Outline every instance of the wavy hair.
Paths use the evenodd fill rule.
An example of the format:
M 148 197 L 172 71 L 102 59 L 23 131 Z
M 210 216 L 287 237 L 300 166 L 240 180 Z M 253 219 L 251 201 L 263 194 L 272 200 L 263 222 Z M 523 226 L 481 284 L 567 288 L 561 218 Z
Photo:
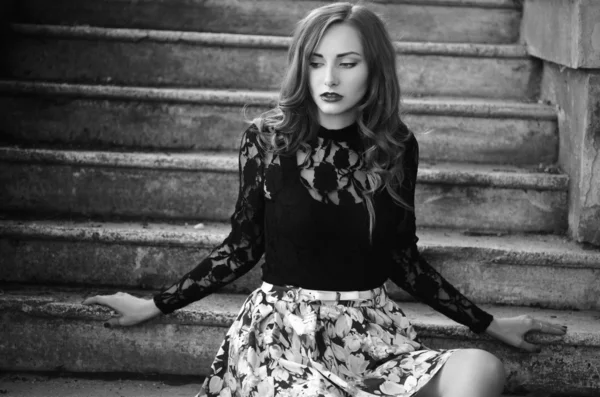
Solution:
M 397 204 L 412 210 L 403 200 L 398 192 L 404 177 L 403 164 L 405 145 L 411 133 L 400 118 L 400 89 L 396 69 L 396 52 L 389 35 L 381 19 L 366 7 L 345 2 L 327 5 L 313 10 L 297 24 L 288 54 L 288 67 L 281 86 L 277 106 L 253 120 L 261 134 L 260 141 L 263 148 L 277 154 L 290 154 L 301 148 L 310 151 L 309 141 L 316 137 L 319 128 L 317 107 L 309 93 L 309 66 L 310 58 L 328 28 L 334 24 L 346 23 L 356 28 L 359 34 L 368 68 L 368 90 L 357 106 L 357 122 L 365 149 L 362 157 L 372 186 L 361 193 L 369 214 L 371 236 L 375 222 L 373 196 L 378 189 L 386 189 Z

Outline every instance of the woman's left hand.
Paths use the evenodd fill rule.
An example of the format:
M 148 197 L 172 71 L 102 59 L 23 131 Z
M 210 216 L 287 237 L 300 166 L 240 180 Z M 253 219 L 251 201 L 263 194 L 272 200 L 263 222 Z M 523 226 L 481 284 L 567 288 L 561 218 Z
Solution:
M 568 327 L 562 325 L 554 324 L 541 320 L 533 318 L 527 314 L 522 316 L 507 318 L 494 318 L 492 322 L 488 327 L 485 332 L 493 337 L 498 339 L 512 346 L 521 348 L 530 352 L 539 352 L 541 347 L 530 343 L 524 340 L 525 334 L 531 331 L 555 335 L 565 335 Z

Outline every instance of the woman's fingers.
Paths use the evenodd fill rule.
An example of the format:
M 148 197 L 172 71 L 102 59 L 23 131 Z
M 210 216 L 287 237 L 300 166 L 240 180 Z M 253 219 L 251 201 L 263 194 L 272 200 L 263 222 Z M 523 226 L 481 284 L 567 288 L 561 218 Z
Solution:
M 547 334 L 556 335 L 561 335 L 561 336 L 566 334 L 567 327 L 556 324 L 551 323 L 541 320 L 533 319 L 533 323 L 531 327 L 530 331 L 534 331 Z M 541 350 L 541 346 L 532 344 L 522 339 L 519 347 L 529 352 L 535 353 L 539 353 Z
M 117 312 L 122 315 L 123 314 L 118 304 L 118 295 L 116 294 L 114 295 L 97 295 L 86 299 L 81 303 L 84 305 L 88 305 L 97 304 L 109 307 Z
M 529 352 L 541 352 L 541 346 L 530 343 L 525 340 L 525 335 L 532 331 L 547 334 L 562 336 L 566 333 L 566 327 L 537 319 L 527 315 L 510 318 L 495 318 L 486 331 L 490 335 L 508 344 L 525 350 Z
M 81 303 L 84 305 L 101 304 L 98 299 L 100 297 L 98 296 L 95 296 L 87 298 Z
M 566 328 L 567 327 L 532 318 L 525 320 L 530 324 L 529 331 L 534 331 L 547 334 L 558 335 L 564 335 L 566 332 Z M 528 342 L 523 338 L 517 346 L 529 352 L 534 353 L 539 353 L 541 350 L 541 346 L 533 344 Z
M 114 301 L 115 295 L 104 295 L 106 296 L 98 295 L 85 299 L 82 303 L 84 305 L 90 305 L 97 304 L 109 307 L 114 310 L 118 312 L 121 316 L 108 319 L 104 324 L 104 328 L 112 328 L 123 325 L 123 320 L 122 313 L 116 306 Z
M 566 333 L 567 327 L 556 324 L 551 323 L 540 320 L 534 320 L 534 324 L 531 330 L 536 331 L 543 333 L 555 335 L 563 335 Z

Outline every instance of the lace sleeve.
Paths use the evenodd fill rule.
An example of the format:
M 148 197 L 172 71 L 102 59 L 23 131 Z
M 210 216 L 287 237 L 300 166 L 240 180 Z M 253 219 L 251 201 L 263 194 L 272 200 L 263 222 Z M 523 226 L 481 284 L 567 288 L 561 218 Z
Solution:
M 394 264 L 390 277 L 392 281 L 418 299 L 443 314 L 457 322 L 467 326 L 473 331 L 477 333 L 485 331 L 494 317 L 479 308 L 462 294 L 436 271 L 420 254 L 416 245 L 417 241 L 414 211 L 406 210 L 404 219 L 399 222 L 397 236 L 399 243 L 393 250 L 393 260 Z M 417 175 L 419 151 L 416 139 L 412 136 L 408 142 L 404 159 L 404 170 L 405 174 L 401 189 L 403 197 L 409 206 L 414 206 L 414 195 Z
M 264 252 L 264 211 L 263 178 L 263 164 L 261 152 L 258 146 L 258 131 L 255 126 L 250 126 L 243 136 L 239 153 L 239 166 L 240 186 L 239 193 L 234 212 L 231 218 L 231 231 L 227 238 L 193 269 L 169 288 L 154 296 L 154 302 L 161 311 L 166 314 L 185 306 L 210 294 L 219 288 L 248 272 L 260 259 Z

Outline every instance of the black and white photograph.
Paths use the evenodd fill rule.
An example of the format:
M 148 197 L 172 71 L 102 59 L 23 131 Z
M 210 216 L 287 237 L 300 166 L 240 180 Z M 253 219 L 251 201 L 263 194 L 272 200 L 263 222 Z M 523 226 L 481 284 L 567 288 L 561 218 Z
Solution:
M 600 397 L 600 0 L 0 0 L 0 396 L 12 397 Z

